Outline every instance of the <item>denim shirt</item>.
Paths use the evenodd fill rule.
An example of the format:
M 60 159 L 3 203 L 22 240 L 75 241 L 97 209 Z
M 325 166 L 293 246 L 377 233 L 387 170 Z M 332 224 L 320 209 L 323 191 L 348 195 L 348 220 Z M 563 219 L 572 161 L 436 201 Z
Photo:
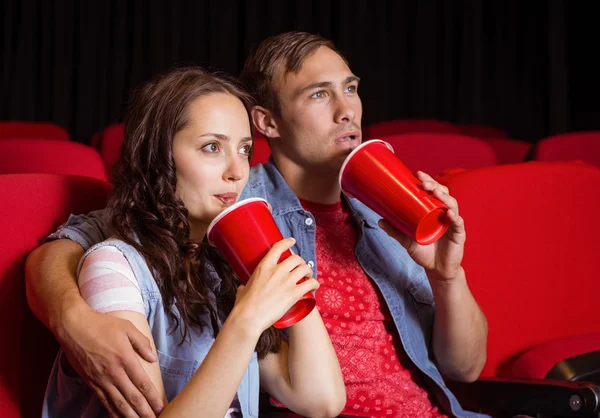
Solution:
M 80 263 L 80 269 L 86 257 L 99 247 L 110 246 L 117 248 L 126 258 L 140 287 L 146 315 L 157 351 L 158 362 L 167 399 L 170 403 L 190 380 L 208 353 L 214 342 L 212 327 L 208 326 L 201 332 L 189 326 L 187 339 L 182 343 L 182 334 L 180 329 L 173 332 L 175 321 L 171 316 L 167 315 L 158 286 L 144 258 L 135 248 L 120 240 L 109 239 L 94 246 L 86 252 Z M 109 415 L 95 394 L 72 369 L 67 360 L 62 349 L 58 355 L 50 376 L 43 406 L 42 417 L 105 417 Z M 236 394 L 244 417 L 258 417 L 259 385 L 259 370 L 256 351 L 254 352 Z M 207 278 L 214 307 L 215 295 L 220 285 L 220 279 L 213 268 Z M 178 310 L 172 306 L 172 312 L 179 318 Z M 225 319 L 222 314 L 218 320 L 220 326 Z M 206 313 L 205 323 L 210 325 L 210 319 Z M 200 410 L 198 416 L 202 415 Z
M 355 254 L 362 268 L 380 290 L 389 308 L 406 354 L 423 374 L 430 390 L 444 410 L 456 417 L 483 417 L 487 416 L 463 410 L 454 395 L 450 392 L 434 362 L 431 343 L 435 308 L 433 294 L 425 271 L 410 258 L 405 249 L 378 226 L 379 216 L 356 199 L 344 196 L 360 230 Z M 252 167 L 250 179 L 240 198 L 260 197 L 266 199 L 272 206 L 274 218 L 284 237 L 292 236 L 297 240 L 293 250 L 308 262 L 317 278 L 318 268 L 316 263 L 315 220 L 311 213 L 303 209 L 298 199 L 283 178 L 271 159 L 268 164 Z M 73 216 L 49 238 L 69 238 L 81 244 L 84 249 L 104 239 L 107 233 L 103 211 L 91 212 L 89 217 Z

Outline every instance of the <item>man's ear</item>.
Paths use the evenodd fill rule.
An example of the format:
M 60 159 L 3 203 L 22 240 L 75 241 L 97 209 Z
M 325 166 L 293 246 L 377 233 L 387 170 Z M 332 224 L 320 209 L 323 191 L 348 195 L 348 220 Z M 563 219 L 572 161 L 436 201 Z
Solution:
M 272 112 L 267 109 L 260 106 L 254 106 L 251 111 L 252 120 L 254 128 L 255 129 L 264 136 L 268 138 L 277 138 L 280 136 L 275 118 L 273 117 Z

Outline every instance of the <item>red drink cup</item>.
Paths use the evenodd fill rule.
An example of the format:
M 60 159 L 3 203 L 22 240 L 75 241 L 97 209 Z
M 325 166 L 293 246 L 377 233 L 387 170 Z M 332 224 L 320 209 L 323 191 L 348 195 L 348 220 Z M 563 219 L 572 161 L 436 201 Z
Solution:
M 359 145 L 345 160 L 340 173 L 339 180 L 342 190 L 348 195 L 356 198 L 373 210 L 395 227 L 422 245 L 428 245 L 439 239 L 446 231 L 449 225 L 445 215 L 448 207 L 426 191 L 419 187 L 420 181 L 413 174 L 395 155 L 391 145 L 381 140 L 372 140 Z
M 266 200 L 258 198 L 253 198 L 240 201 L 225 210 L 212 221 L 208 228 L 207 235 L 209 243 L 217 248 L 238 276 L 242 284 L 246 284 L 260 262 L 275 243 L 281 241 L 283 237 L 271 214 L 271 207 Z M 277 328 L 285 328 L 297 323 L 309 314 L 315 306 L 316 302 L 312 293 L 308 292 L 281 318 L 273 324 Z M 288 250 L 280 256 L 279 263 L 290 256 L 292 252 Z

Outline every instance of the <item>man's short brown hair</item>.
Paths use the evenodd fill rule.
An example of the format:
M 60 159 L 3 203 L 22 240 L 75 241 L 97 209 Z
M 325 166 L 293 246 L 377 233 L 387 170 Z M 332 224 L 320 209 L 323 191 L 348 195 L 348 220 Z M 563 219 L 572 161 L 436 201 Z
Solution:
M 284 64 L 284 75 L 293 72 L 299 71 L 306 58 L 315 52 L 320 47 L 324 46 L 334 51 L 346 61 L 342 54 L 337 50 L 333 42 L 316 34 L 298 31 L 291 31 L 272 36 L 262 41 L 255 50 L 251 52 L 245 62 L 240 78 L 245 87 L 253 97 L 257 104 L 279 114 L 279 105 L 276 92 L 273 83 L 274 74 L 280 64 Z

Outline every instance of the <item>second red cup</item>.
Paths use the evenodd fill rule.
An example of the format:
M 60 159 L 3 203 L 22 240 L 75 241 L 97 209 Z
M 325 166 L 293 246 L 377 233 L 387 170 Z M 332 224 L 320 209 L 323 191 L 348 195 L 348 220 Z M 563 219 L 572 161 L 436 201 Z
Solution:
M 209 243 L 218 249 L 240 279 L 242 284 L 246 284 L 260 262 L 275 243 L 281 241 L 283 237 L 271 213 L 271 207 L 266 200 L 258 198 L 252 198 L 243 200 L 226 209 L 213 220 L 208 228 L 207 235 Z M 315 306 L 316 302 L 312 293 L 308 292 L 281 318 L 273 324 L 277 328 L 285 328 L 297 323 L 309 314 Z M 279 263 L 290 256 L 292 252 L 288 250 L 280 256 Z
M 343 164 L 339 177 L 339 181 L 342 189 L 346 194 L 359 200 L 373 210 L 398 229 L 422 245 L 428 245 L 438 240 L 446 231 L 449 225 L 445 215 L 448 208 L 439 200 L 420 187 L 421 181 L 397 158 L 391 145 L 381 140 L 372 140 L 364 143 L 352 151 Z

